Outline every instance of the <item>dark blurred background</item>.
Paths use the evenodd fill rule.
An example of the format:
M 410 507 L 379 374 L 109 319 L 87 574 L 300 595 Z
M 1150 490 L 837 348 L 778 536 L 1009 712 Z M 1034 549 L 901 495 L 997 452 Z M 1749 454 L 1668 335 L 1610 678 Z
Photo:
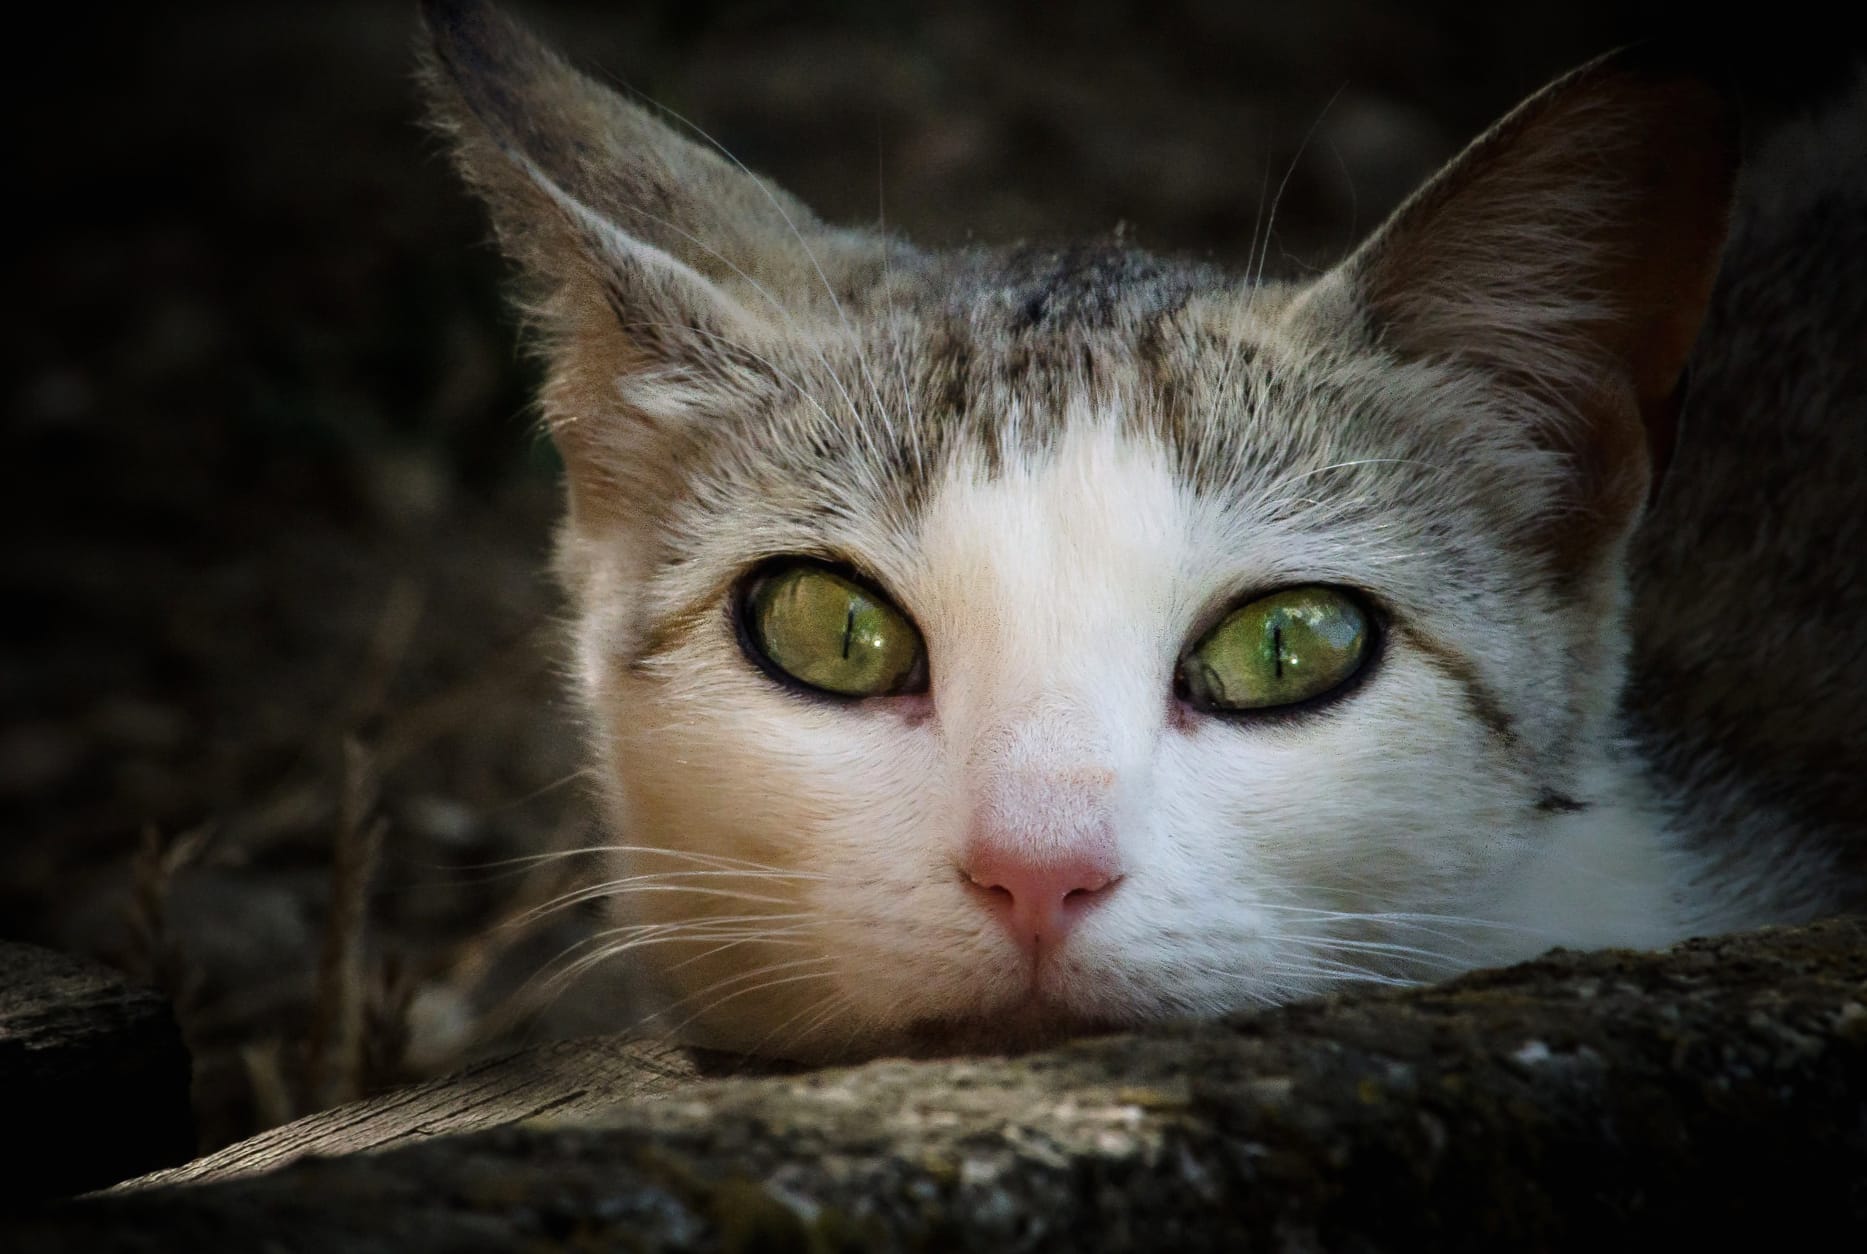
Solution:
M 515 1041 L 628 1023 L 599 985 L 549 978 L 593 917 L 586 908 L 536 913 L 590 870 L 580 859 L 509 860 L 593 842 L 573 719 L 559 695 L 553 590 L 542 576 L 556 500 L 556 462 L 527 415 L 535 371 L 517 348 L 485 222 L 422 127 L 412 79 L 413 2 L 67 6 L 12 46 L 6 85 L 11 234 L 0 565 L 0 935 L 102 956 L 168 989 L 196 1054 L 201 1141 L 211 1147 L 336 1098 L 440 1070 Z M 1709 35 L 1737 58 L 1765 111 L 1789 108 L 1832 73 L 1837 30 L 1753 5 L 1712 31 L 1657 6 L 1308 0 L 1301 4 L 1086 0 L 1072 5 L 716 2 L 512 5 L 585 65 L 683 115 L 835 220 L 875 221 L 929 244 L 1120 232 L 1144 246 L 1247 263 L 1276 199 L 1268 264 L 1282 274 L 1323 266 L 1477 130 L 1552 75 L 1614 44 L 1650 33 Z M 362 1023 L 354 1050 L 337 1044 L 344 1015 Z

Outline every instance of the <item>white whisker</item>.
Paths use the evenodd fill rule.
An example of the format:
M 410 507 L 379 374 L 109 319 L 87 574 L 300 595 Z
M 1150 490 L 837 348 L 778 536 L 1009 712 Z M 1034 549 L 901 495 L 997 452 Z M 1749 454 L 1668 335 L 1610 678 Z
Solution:
M 1345 84 L 1330 97 L 1311 124 L 1291 159 L 1272 199 L 1257 257 L 1249 281 L 1252 286 L 1261 285 L 1267 264 L 1277 213 L 1290 180 L 1321 124 L 1342 94 Z
M 672 1011 L 697 999 L 728 989 L 741 982 L 803 967 L 825 967 L 833 962 L 829 956 L 817 956 L 766 965 L 716 981 L 654 1011 L 647 1019 L 662 1018 Z M 818 969 L 773 980 L 766 980 L 735 989 L 724 996 L 714 999 L 668 1030 L 670 1036 L 678 1040 L 682 1031 L 696 1020 L 729 1001 L 774 987 L 805 980 L 831 978 L 835 971 Z
M 515 919 L 515 925 L 533 922 L 546 915 L 567 909 L 589 901 L 645 893 L 683 893 L 718 899 L 780 905 L 796 904 L 786 898 L 701 885 L 653 883 L 639 884 L 628 881 L 608 881 L 571 891 L 527 911 Z

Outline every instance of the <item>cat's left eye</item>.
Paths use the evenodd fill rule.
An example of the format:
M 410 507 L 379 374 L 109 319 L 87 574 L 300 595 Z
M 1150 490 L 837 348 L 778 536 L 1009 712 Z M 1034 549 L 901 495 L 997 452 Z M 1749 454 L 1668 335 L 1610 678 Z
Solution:
M 810 688 L 845 697 L 885 696 L 916 691 L 925 686 L 924 646 L 918 631 L 885 596 L 867 584 L 817 562 L 800 560 L 758 572 L 744 590 L 740 612 L 746 648 L 772 672 Z
M 1177 685 L 1183 698 L 1199 709 L 1221 712 L 1257 711 L 1293 705 L 1322 696 L 1348 682 L 1367 662 L 1373 641 L 1369 614 L 1356 599 L 1339 589 L 1311 585 L 1276 592 L 1236 608 L 1187 651 L 1180 664 Z

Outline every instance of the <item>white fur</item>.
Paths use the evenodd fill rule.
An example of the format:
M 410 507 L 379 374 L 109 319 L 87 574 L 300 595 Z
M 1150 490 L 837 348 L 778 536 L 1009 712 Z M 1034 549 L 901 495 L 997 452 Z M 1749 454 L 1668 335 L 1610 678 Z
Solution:
M 662 995 L 689 998 L 668 1011 L 666 1025 L 717 1043 L 811 1055 L 887 1047 L 920 1022 L 1008 1026 L 1135 1021 L 1277 1001 L 1351 981 L 1415 978 L 1533 954 L 1551 945 L 1658 944 L 1682 935 L 1688 862 L 1665 847 L 1662 816 L 1599 760 L 1589 770 L 1597 811 L 1533 822 L 1518 778 L 1462 705 L 1452 680 L 1394 636 L 1370 681 L 1350 699 L 1300 720 L 1231 721 L 1174 709 L 1172 671 L 1201 615 L 1249 590 L 1315 581 L 1351 584 L 1404 603 L 1430 584 L 1429 558 L 1399 559 L 1382 536 L 1331 532 L 1289 517 L 1280 496 L 1218 504 L 1190 494 L 1160 452 L 1080 402 L 1055 453 L 1010 465 L 994 478 L 965 460 L 950 467 L 911 537 L 849 531 L 837 544 L 877 574 L 926 635 L 934 686 L 926 704 L 812 702 L 776 685 L 743 659 L 724 610 L 639 676 L 620 667 L 601 627 L 586 636 L 585 675 L 606 708 L 625 710 L 608 757 L 620 787 L 617 827 L 637 843 L 781 868 L 791 879 L 745 871 L 708 881 L 769 902 L 680 892 L 623 894 L 632 918 L 662 923 L 720 914 L 795 915 L 733 941 L 703 930 L 693 947 L 668 946 Z M 1125 878 L 1051 957 L 1033 967 L 957 873 L 960 850 L 979 797 L 1029 778 L 1099 781 L 1110 778 Z M 1435 628 L 1463 644 L 1485 639 L 1488 626 L 1449 608 Z M 630 872 L 665 875 L 688 864 L 650 853 L 625 860 Z M 1100 782 L 1083 783 L 1084 804 L 1100 804 Z

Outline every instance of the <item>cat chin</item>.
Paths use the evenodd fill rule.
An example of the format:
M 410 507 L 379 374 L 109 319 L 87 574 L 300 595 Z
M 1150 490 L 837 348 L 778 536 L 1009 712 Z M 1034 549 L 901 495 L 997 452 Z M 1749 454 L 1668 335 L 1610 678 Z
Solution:
M 817 1065 L 857 1063 L 881 1057 L 931 1058 L 983 1053 L 1016 1054 L 1048 1048 L 1073 1040 L 1140 1029 L 1176 1016 L 1175 1008 L 1162 1004 L 1122 1004 L 1111 998 L 1090 996 L 1079 975 L 1070 985 L 1052 990 L 1040 979 L 1016 991 L 946 998 L 919 1006 L 906 1005 L 896 996 L 885 1009 L 852 1007 L 846 1015 L 822 1022 L 806 1034 L 794 1035 L 769 1030 L 767 1019 L 783 1020 L 794 1013 L 789 1005 L 762 1015 L 741 1014 L 681 1024 L 674 1034 L 683 1046 L 722 1053 Z

